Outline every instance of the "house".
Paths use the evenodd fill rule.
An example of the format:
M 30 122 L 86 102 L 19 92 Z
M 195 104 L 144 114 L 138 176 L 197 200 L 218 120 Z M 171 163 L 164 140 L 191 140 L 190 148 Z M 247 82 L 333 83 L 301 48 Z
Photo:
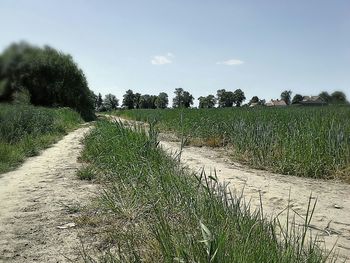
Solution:
M 327 103 L 322 97 L 318 96 L 304 96 L 302 101 L 299 102 L 300 105 L 307 106 L 322 106 L 327 105 Z
M 286 102 L 284 100 L 280 100 L 276 99 L 278 100 L 271 100 L 271 101 L 266 103 L 266 106 L 271 107 L 282 107 L 287 106 Z

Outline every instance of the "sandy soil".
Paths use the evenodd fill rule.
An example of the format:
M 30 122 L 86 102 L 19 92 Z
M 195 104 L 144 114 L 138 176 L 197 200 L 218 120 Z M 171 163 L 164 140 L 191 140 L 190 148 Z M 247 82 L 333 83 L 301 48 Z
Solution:
M 95 193 L 96 185 L 81 181 L 76 178 L 76 172 L 80 165 L 77 160 L 82 147 L 81 140 L 88 131 L 90 127 L 82 127 L 69 134 L 56 144 L 42 152 L 39 156 L 30 158 L 20 167 L 14 171 L 0 175 L 0 262 L 77 262 L 81 247 L 77 227 L 73 225 L 74 220 L 79 214 L 79 208 Z
M 195 172 L 199 172 L 204 168 L 207 175 L 216 171 L 217 177 L 222 182 L 228 183 L 231 190 L 240 195 L 244 187 L 244 194 L 245 200 L 250 200 L 252 209 L 260 209 L 260 192 L 262 197 L 263 209 L 264 214 L 270 217 L 275 216 L 288 206 L 288 200 L 290 200 L 290 205 L 298 214 L 305 215 L 310 195 L 314 197 L 312 200 L 318 200 L 313 218 L 311 222 L 311 231 L 321 236 L 322 242 L 321 247 L 325 245 L 327 249 L 331 249 L 336 242 L 336 249 L 342 258 L 346 258 L 350 257 L 350 185 L 339 182 L 312 179 L 276 174 L 265 171 L 251 169 L 230 161 L 226 150 L 215 148 L 186 146 L 183 150 L 181 156 L 181 161 L 187 166 Z M 169 153 L 173 154 L 179 151 L 180 147 L 179 142 L 167 139 L 170 137 L 161 133 L 161 141 L 160 145 Z M 296 215 L 296 222 L 302 225 L 302 219 Z M 280 216 L 281 221 L 285 220 L 285 213 Z

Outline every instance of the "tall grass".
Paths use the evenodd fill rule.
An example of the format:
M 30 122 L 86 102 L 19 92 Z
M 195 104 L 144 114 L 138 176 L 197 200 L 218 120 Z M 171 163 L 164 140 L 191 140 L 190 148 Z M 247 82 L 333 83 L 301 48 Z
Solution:
M 234 196 L 223 186 L 219 184 L 213 175 L 207 176 L 203 173 L 199 175 L 191 174 L 157 147 L 156 133 L 152 126 L 148 135 L 140 127 L 137 132 L 126 128 L 120 123 L 115 124 L 104 121 L 98 123 L 96 128 L 85 140 L 85 148 L 82 157 L 89 165 L 89 171 L 96 171 L 94 176 L 104 184 L 104 191 L 100 198 L 100 210 L 95 211 L 93 216 L 100 218 L 96 221 L 89 216 L 81 222 L 93 221 L 94 228 L 100 224 L 104 234 L 103 254 L 97 259 L 90 255 L 85 256 L 85 262 L 210 262 L 214 263 L 235 262 L 324 262 L 325 258 L 316 245 L 315 241 L 307 242 L 305 232 L 298 232 L 295 227 L 288 231 L 279 229 L 277 223 L 264 220 L 260 211 L 252 212 L 240 197 Z M 310 214 L 305 220 L 308 225 L 310 218 Z
M 52 109 L 37 107 L 26 105 L 18 105 L 0 104 L 0 173 L 11 170 L 24 160 L 25 157 L 36 155 L 39 151 L 55 141 L 61 136 L 78 125 L 82 120 L 79 114 L 67 108 L 57 109 Z
M 198 145 L 221 146 L 226 145 L 230 146 L 232 156 L 237 160 L 247 163 L 257 168 L 262 168 L 286 174 L 318 178 L 329 178 L 346 173 L 350 166 L 350 107 L 329 107 L 305 108 L 301 107 L 275 108 L 258 108 L 254 109 L 246 108 L 207 109 L 167 110 L 137 110 L 116 112 L 116 114 L 132 119 L 144 121 L 157 119 L 161 129 L 185 134 L 189 139 L 190 143 Z

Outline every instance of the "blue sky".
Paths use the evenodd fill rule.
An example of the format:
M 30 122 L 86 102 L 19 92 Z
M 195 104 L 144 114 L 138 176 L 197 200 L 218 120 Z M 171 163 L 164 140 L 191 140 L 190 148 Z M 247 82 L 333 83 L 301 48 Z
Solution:
M 295 94 L 312 95 L 324 90 L 328 91 L 343 90 L 350 99 L 350 0 L 242 0 L 238 1 L 230 0 L 128 0 L 124 1 L 92 0 L 1 0 L 0 7 L 1 51 L 12 42 L 24 40 L 37 45 L 48 44 L 73 56 L 86 75 L 91 89 L 102 94 L 113 93 L 120 99 L 127 89 L 131 89 L 135 92 L 154 94 L 164 91 L 172 96 L 175 88 L 180 87 L 191 92 L 197 98 L 202 95 L 215 94 L 218 89 L 234 90 L 239 88 L 243 90 L 248 98 L 256 95 L 267 100 L 278 97 L 283 90 L 290 89 Z

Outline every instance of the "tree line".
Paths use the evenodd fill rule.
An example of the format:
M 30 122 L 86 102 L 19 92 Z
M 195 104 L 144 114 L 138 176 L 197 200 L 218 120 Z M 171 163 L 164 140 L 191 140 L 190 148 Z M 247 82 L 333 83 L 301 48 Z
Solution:
M 168 94 L 164 92 L 159 93 L 158 95 L 154 95 L 135 93 L 129 89 L 123 96 L 121 107 L 127 109 L 163 109 L 168 108 L 169 101 Z M 198 108 L 212 108 L 217 107 L 221 108 L 230 107 L 240 107 L 246 99 L 244 92 L 240 89 L 236 89 L 235 91 L 228 91 L 224 89 L 217 90 L 216 96 L 211 94 L 206 96 L 200 96 L 198 99 L 199 103 Z M 95 96 L 95 107 L 97 111 L 109 111 L 115 109 L 117 109 L 120 105 L 119 101 L 114 94 L 107 94 L 103 100 L 100 93 Z M 174 92 L 175 96 L 173 99 L 172 108 L 188 108 L 192 106 L 195 99 L 192 94 L 181 88 L 176 88 Z M 346 95 L 340 91 L 336 91 L 331 94 L 327 92 L 322 92 L 318 95 L 327 103 L 334 104 L 347 104 Z M 297 104 L 303 100 L 304 96 L 296 93 L 292 99 L 292 91 L 286 90 L 281 93 L 280 98 L 282 100 L 288 105 Z M 262 106 L 266 104 L 266 99 L 261 99 L 257 96 L 253 96 L 246 105 L 260 105 Z
M 339 91 L 336 91 L 330 94 L 328 92 L 324 91 L 318 95 L 325 103 L 330 104 L 348 104 L 348 102 L 346 96 L 343 92 Z M 282 92 L 280 96 L 283 101 L 288 105 L 293 104 L 297 104 L 301 102 L 304 98 L 304 96 L 300 94 L 295 94 L 293 98 L 292 97 L 292 91 L 290 90 L 286 90 Z

